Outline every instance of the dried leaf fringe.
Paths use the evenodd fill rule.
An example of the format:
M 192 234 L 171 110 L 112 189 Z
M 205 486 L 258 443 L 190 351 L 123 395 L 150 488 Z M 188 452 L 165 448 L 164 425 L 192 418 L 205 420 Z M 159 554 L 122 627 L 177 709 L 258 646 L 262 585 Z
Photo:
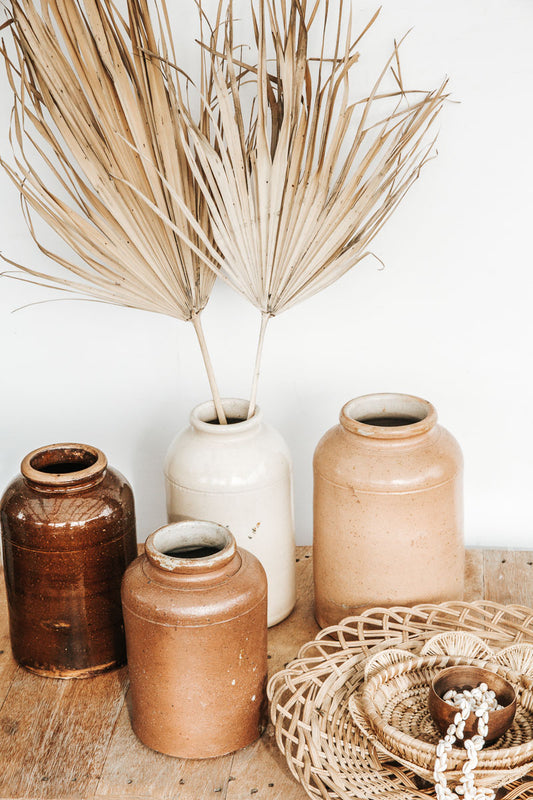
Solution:
M 212 35 L 201 43 L 211 57 L 215 105 L 206 97 L 203 104 L 211 119 L 211 136 L 206 135 L 189 115 L 183 145 L 193 173 L 207 204 L 219 257 L 208 255 L 205 261 L 261 312 L 261 326 L 249 413 L 253 415 L 265 330 L 269 319 L 329 286 L 369 254 L 369 244 L 410 188 L 433 153 L 435 139 L 430 134 L 446 96 L 446 80 L 434 91 L 408 91 L 403 85 L 397 44 L 368 96 L 352 101 L 350 83 L 360 55 L 355 49 L 376 19 L 377 13 L 354 39 L 350 3 L 319 0 L 250 0 L 255 36 L 256 60 L 245 62 L 235 41 L 233 2 L 219 4 L 218 20 L 226 7 L 224 26 L 212 26 Z M 310 55 L 308 41 L 312 25 L 322 25 L 320 53 Z M 255 99 L 249 119 L 245 112 L 250 80 L 255 84 Z M 397 85 L 392 92 L 382 88 L 390 72 Z M 326 52 L 330 29 L 335 30 L 333 52 Z M 181 235 L 168 217 L 170 229 Z M 169 185 L 171 195 L 180 202 Z
M 153 26 L 147 0 L 128 0 L 128 20 L 121 18 L 112 0 L 11 0 L 14 57 L 3 42 L 1 49 L 14 99 L 11 133 L 15 164 L 0 162 L 19 191 L 29 229 L 40 250 L 70 274 L 45 274 L 19 264 L 13 277 L 83 295 L 99 301 L 161 313 L 193 322 L 203 355 L 219 419 L 226 422 L 199 318 L 216 279 L 216 271 L 206 265 L 207 255 L 215 252 L 206 199 L 197 189 L 192 167 L 181 143 L 189 136 L 180 108 L 185 104 L 171 64 L 174 59 L 165 0 L 159 0 L 159 25 Z M 80 256 L 82 266 L 47 250 L 37 237 L 31 214 L 36 213 Z M 210 59 L 203 54 L 199 89 L 206 103 L 195 122 L 196 132 L 210 139 L 211 114 L 207 112 L 213 90 Z M 148 55 L 157 51 L 159 59 Z
M 369 253 L 368 246 L 432 156 L 435 138 L 429 135 L 446 97 L 446 82 L 431 92 L 404 89 L 397 44 L 367 98 L 351 100 L 350 81 L 359 57 L 356 48 L 377 17 L 377 13 L 354 39 L 349 4 L 343 0 L 250 0 L 257 58 L 243 60 L 243 48 L 235 42 L 233 2 L 220 1 L 217 15 L 202 42 L 204 57 L 200 87 L 203 108 L 199 120 L 192 116 L 177 68 L 164 0 L 160 0 L 162 25 L 157 43 L 145 0 L 128 0 L 129 23 L 119 20 L 109 0 L 42 0 L 42 18 L 29 0 L 13 0 L 18 69 L 5 57 L 16 100 L 12 133 L 21 153 L 15 170 L 7 167 L 27 206 L 49 221 L 83 259 L 88 269 L 54 258 L 82 281 L 67 281 L 25 269 L 30 279 L 85 293 L 101 300 L 157 311 L 197 322 L 217 273 L 261 311 L 261 324 L 249 413 L 253 415 L 265 333 L 269 319 L 330 285 Z M 28 126 L 52 148 L 58 166 L 46 161 L 70 200 L 66 204 L 49 192 L 24 155 L 24 140 L 31 141 L 45 161 L 46 155 L 28 135 Z M 309 54 L 308 39 L 313 25 L 322 27 L 320 53 Z M 55 44 L 53 28 L 58 25 L 67 46 L 67 55 Z M 382 88 L 389 71 L 398 83 L 394 92 Z M 331 28 L 335 30 L 333 52 L 326 52 Z M 251 82 L 255 87 L 255 100 L 246 103 Z

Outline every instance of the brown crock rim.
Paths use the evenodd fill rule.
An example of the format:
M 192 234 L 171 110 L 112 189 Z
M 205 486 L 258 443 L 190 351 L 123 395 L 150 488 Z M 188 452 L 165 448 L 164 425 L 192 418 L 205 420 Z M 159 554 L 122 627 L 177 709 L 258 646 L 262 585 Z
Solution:
M 428 432 L 437 424 L 437 413 L 435 408 L 429 401 L 414 395 L 399 393 L 373 393 L 354 398 L 346 403 L 341 410 L 339 419 L 343 427 L 350 432 L 370 438 L 379 439 L 403 439 L 418 436 Z M 378 409 L 384 404 L 395 400 L 406 401 L 417 407 L 425 415 L 419 420 L 411 424 L 387 427 L 369 424 L 351 415 L 355 406 L 375 401 L 376 411 L 372 413 L 376 416 L 380 415 Z M 383 415 L 390 415 L 391 411 L 385 411 Z
M 69 487 L 94 482 L 101 477 L 108 465 L 107 459 L 104 453 L 94 446 L 81 443 L 68 442 L 48 445 L 37 448 L 26 455 L 21 464 L 21 472 L 23 476 L 29 483 L 45 487 Z M 70 450 L 85 451 L 97 459 L 88 467 L 66 473 L 53 473 L 41 471 L 32 466 L 32 461 L 39 455 L 60 450 Z
M 231 532 L 225 527 L 218 523 L 206 520 L 185 520 L 177 522 L 170 523 L 159 528 L 147 537 L 145 544 L 145 552 L 148 559 L 154 566 L 169 572 L 194 575 L 195 574 L 209 573 L 220 569 L 230 562 L 234 557 L 237 551 L 236 542 Z M 158 536 L 164 532 L 168 532 L 173 528 L 180 529 L 184 531 L 188 528 L 208 526 L 222 536 L 225 541 L 224 547 L 213 555 L 190 559 L 167 555 L 157 548 L 155 543 Z

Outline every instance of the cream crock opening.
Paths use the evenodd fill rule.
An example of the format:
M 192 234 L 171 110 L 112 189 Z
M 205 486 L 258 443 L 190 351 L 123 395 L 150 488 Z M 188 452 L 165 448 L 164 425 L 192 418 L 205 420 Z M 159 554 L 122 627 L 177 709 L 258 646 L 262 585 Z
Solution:
M 249 401 L 237 398 L 223 398 L 221 402 L 227 419 L 227 424 L 220 424 L 212 401 L 205 402 L 193 409 L 190 418 L 191 425 L 198 430 L 217 435 L 228 435 L 239 434 L 256 427 L 262 416 L 259 408 L 257 406 L 252 417 L 248 420 Z
M 349 401 L 341 411 L 340 420 L 343 426 L 347 429 L 358 434 L 376 438 L 403 438 L 418 435 L 428 430 L 436 424 L 437 416 L 434 407 L 427 401 L 415 396 L 400 394 L 384 393 L 363 396 Z

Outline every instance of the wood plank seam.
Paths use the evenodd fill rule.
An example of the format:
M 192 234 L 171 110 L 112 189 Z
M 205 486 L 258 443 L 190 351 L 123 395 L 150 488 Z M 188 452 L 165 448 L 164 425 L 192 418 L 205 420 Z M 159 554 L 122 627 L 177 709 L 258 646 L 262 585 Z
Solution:
M 18 665 L 11 678 L 8 688 L 0 705 L 0 714 L 1 714 L 4 706 L 8 698 L 13 686 L 15 679 L 19 672 L 22 668 Z
M 222 800 L 227 800 L 227 797 L 229 788 L 230 780 L 232 777 L 232 771 L 235 759 L 235 753 L 232 753 L 227 777 L 224 786 L 224 791 Z

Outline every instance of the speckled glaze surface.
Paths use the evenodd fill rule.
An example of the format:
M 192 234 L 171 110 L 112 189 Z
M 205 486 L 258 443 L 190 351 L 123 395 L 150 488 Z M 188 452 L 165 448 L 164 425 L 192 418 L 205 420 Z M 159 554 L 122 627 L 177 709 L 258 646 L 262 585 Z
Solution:
M 229 528 L 235 537 L 238 546 L 247 549 L 259 559 L 266 571 L 268 583 L 268 626 L 276 625 L 291 613 L 296 599 L 295 570 L 295 548 L 291 458 L 287 445 L 279 432 L 265 423 L 260 409 L 247 420 L 248 402 L 240 399 L 223 399 L 223 405 L 230 424 L 222 425 L 213 422 L 216 417 L 213 402 L 202 403 L 192 411 L 189 426 L 179 433 L 170 446 L 165 463 L 168 522 L 174 522 L 192 518 L 212 520 Z
M 124 632 L 120 599 L 120 585 L 125 568 L 137 555 L 133 493 L 127 481 L 119 472 L 109 467 L 105 455 L 98 449 L 87 445 L 66 443 L 40 448 L 27 455 L 21 466 L 21 475 L 13 480 L 4 493 L 0 506 L 4 566 L 8 600 L 11 645 L 14 657 L 25 668 L 44 676 L 58 678 L 79 678 L 88 677 L 124 665 L 126 658 Z
M 266 723 L 267 633 L 267 585 L 265 573 L 259 561 L 246 550 L 237 548 L 233 536 L 226 528 L 210 522 L 191 521 L 166 525 L 147 538 L 145 553 L 128 568 L 123 580 L 122 593 L 126 633 L 132 704 L 132 726 L 139 739 L 150 748 L 169 755 L 185 758 L 210 758 L 234 751 L 254 742 L 261 734 Z
M 437 423 L 437 415 L 433 406 L 420 398 L 398 394 L 376 394 L 357 398 L 346 404 L 340 413 L 340 423 L 325 434 L 316 448 L 314 459 L 314 558 L 315 614 L 321 627 L 338 624 L 341 619 L 370 607 L 400 605 L 462 599 L 464 587 L 463 503 L 462 494 L 462 453 L 452 434 Z

